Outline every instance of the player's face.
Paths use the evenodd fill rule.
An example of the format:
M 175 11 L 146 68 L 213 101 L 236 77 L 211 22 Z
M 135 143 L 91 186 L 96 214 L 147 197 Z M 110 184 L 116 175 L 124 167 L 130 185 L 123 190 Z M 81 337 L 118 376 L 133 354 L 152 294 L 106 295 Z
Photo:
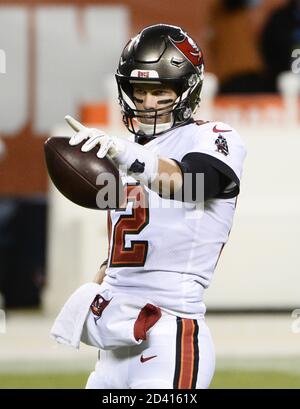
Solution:
M 160 110 L 159 113 L 162 114 L 164 113 L 164 107 L 168 112 L 171 105 L 173 104 L 177 97 L 177 95 L 174 90 L 170 88 L 160 84 L 136 84 L 133 88 L 133 94 L 134 100 L 137 110 L 145 111 L 149 110 L 149 119 L 147 119 L 147 113 L 143 114 L 143 118 L 139 118 L 139 121 L 148 124 L 154 124 L 153 110 Z M 170 113 L 166 115 L 160 115 L 157 118 L 157 123 L 166 123 L 171 121 L 171 115 Z

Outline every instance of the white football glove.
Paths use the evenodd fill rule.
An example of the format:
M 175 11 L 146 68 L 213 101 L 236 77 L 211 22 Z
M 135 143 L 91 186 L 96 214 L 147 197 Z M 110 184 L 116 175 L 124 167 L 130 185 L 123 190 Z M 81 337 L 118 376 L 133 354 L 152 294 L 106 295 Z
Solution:
M 100 148 L 97 153 L 98 158 L 104 158 L 108 154 L 111 159 L 114 157 L 122 150 L 121 141 L 115 140 L 116 138 L 111 137 L 104 132 L 95 128 L 88 128 L 83 125 L 78 121 L 69 115 L 64 118 L 72 128 L 72 129 L 78 133 L 71 137 L 69 144 L 73 146 L 79 144 L 85 140 L 87 140 L 83 145 L 81 149 L 83 152 L 87 152 L 91 150 L 99 144 Z
M 150 151 L 145 147 L 133 142 L 114 136 L 110 136 L 98 129 L 86 127 L 69 115 L 64 118 L 70 126 L 77 132 L 74 136 L 70 138 L 69 144 L 73 146 L 81 143 L 82 141 L 87 140 L 81 148 L 81 151 L 86 152 L 92 150 L 95 146 L 100 145 L 97 155 L 100 158 L 107 156 L 113 160 L 117 166 L 120 166 L 122 171 L 125 170 L 136 179 L 145 184 L 151 183 L 157 177 L 158 163 L 158 155 Z

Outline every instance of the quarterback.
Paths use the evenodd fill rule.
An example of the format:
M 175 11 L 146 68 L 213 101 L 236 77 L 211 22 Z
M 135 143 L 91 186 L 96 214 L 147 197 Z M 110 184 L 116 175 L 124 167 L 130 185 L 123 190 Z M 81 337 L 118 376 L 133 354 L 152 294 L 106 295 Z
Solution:
M 92 293 L 93 299 L 88 304 L 80 337 L 81 341 L 99 348 L 99 359 L 87 382 L 87 388 L 160 388 L 177 389 L 208 388 L 214 373 L 215 357 L 213 343 L 205 319 L 204 290 L 209 286 L 222 249 L 227 241 L 232 224 L 246 150 L 243 142 L 236 131 L 225 123 L 193 120 L 193 115 L 198 108 L 204 75 L 203 53 L 192 38 L 179 27 L 161 24 L 145 28 L 126 45 L 121 55 L 116 77 L 123 120 L 130 133 L 128 139 L 108 135 L 100 130 L 85 127 L 68 115 L 65 119 L 77 133 L 70 139 L 71 146 L 83 142 L 82 151 L 86 152 L 99 145 L 98 158 L 108 155 L 123 172 L 123 181 L 127 194 L 127 203 L 124 208 L 111 210 L 108 215 L 109 252 L 96 277 Z

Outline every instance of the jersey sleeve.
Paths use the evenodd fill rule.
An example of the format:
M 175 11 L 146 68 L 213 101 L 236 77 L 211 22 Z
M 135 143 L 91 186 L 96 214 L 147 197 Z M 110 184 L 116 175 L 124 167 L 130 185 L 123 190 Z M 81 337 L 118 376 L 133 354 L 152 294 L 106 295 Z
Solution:
M 235 130 L 228 125 L 220 122 L 213 122 L 205 131 L 194 134 L 194 142 L 193 147 L 189 152 L 199 152 L 208 156 L 209 161 L 213 167 L 217 169 L 222 174 L 226 176 L 228 180 L 228 184 L 218 198 L 228 198 L 237 196 L 239 192 L 240 181 L 242 174 L 243 164 L 246 154 L 246 148 L 244 143 L 236 130 Z

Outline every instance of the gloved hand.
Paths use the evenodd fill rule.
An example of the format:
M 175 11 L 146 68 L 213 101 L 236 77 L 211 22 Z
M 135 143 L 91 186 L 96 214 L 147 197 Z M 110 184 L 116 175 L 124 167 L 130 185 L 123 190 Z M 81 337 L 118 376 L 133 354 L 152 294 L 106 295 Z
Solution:
M 87 128 L 78 121 L 69 115 L 64 118 L 70 126 L 77 132 L 69 141 L 70 145 L 76 145 L 86 140 L 81 149 L 84 152 L 88 152 L 98 145 L 100 146 L 97 155 L 100 158 L 107 156 L 113 160 L 117 166 L 121 166 L 123 171 L 127 171 L 129 175 L 133 176 L 137 180 L 145 184 L 151 183 L 156 178 L 158 169 L 158 155 L 152 152 L 145 147 L 133 142 L 114 136 L 110 136 L 100 130 L 93 128 Z
M 81 143 L 82 141 L 87 140 L 83 145 L 81 149 L 83 152 L 87 152 L 93 149 L 95 146 L 100 145 L 100 149 L 98 150 L 97 155 L 99 158 L 103 158 L 107 155 L 112 159 L 116 156 L 123 150 L 123 146 L 122 142 L 120 138 L 111 137 L 104 132 L 95 128 L 90 128 L 86 127 L 79 122 L 71 116 L 67 115 L 65 119 L 72 129 L 78 133 L 71 137 L 69 144 L 73 146 Z

